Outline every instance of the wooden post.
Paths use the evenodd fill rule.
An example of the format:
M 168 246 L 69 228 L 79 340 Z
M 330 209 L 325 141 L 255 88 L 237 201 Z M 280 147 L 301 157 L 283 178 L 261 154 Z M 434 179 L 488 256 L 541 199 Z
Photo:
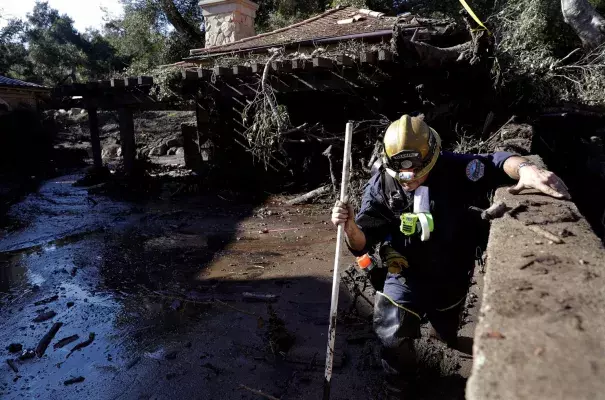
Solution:
M 102 154 L 99 135 L 97 108 L 88 108 L 87 110 L 89 118 L 89 124 L 91 144 L 92 149 L 94 168 L 102 168 L 103 165 L 102 160 Z
M 133 171 L 136 155 L 136 150 L 134 134 L 134 126 L 132 109 L 126 108 L 120 108 L 118 111 L 119 124 L 120 128 L 120 135 L 124 168 L 126 175 L 131 175 Z
M 202 164 L 202 160 L 199 145 L 198 138 L 198 134 L 196 126 L 185 124 L 181 124 L 181 128 L 183 137 L 183 142 L 185 165 L 185 167 L 197 172 L 201 169 Z

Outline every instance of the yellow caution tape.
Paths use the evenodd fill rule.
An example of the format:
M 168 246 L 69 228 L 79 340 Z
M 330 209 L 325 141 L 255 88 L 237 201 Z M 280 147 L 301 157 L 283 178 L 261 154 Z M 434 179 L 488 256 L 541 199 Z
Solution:
M 459 0 L 462 5 L 469 14 L 477 23 L 480 26 L 484 29 L 491 35 L 491 33 L 489 30 L 482 22 L 474 12 L 465 0 Z

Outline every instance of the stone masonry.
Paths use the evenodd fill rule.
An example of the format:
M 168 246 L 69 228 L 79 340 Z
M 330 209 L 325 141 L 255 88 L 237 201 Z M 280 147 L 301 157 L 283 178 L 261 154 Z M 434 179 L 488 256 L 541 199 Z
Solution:
M 218 46 L 230 43 L 248 37 L 255 35 L 254 22 L 258 5 L 248 0 L 202 0 L 199 4 L 202 9 L 205 20 L 205 37 L 206 47 Z

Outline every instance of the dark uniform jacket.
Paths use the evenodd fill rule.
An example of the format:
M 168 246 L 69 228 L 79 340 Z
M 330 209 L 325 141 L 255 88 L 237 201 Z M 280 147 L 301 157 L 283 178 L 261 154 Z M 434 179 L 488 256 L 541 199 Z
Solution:
M 447 152 L 442 152 L 424 185 L 429 188 L 430 207 L 434 222 L 434 229 L 428 241 L 422 242 L 418 233 L 412 236 L 407 236 L 400 232 L 400 214 L 413 211 L 413 192 L 407 192 L 391 177 L 383 170 L 375 173 L 365 187 L 360 211 L 356 217 L 356 223 L 366 236 L 367 244 L 362 251 L 350 251 L 358 257 L 385 243 L 389 243 L 393 248 L 407 258 L 410 267 L 402 272 L 410 286 L 429 286 L 437 290 L 443 287 L 460 286 L 467 287 L 469 273 L 473 268 L 479 234 L 481 227 L 480 213 L 469 209 L 470 205 L 485 208 L 489 203 L 489 196 L 494 188 L 506 182 L 507 177 L 503 170 L 503 163 L 513 154 L 502 152 L 486 155 L 466 155 Z

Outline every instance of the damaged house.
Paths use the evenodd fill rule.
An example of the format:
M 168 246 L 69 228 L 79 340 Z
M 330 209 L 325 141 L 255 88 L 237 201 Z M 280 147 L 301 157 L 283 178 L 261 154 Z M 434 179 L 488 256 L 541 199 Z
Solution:
M 355 169 L 368 171 L 379 150 L 380 136 L 389 122 L 404 113 L 423 113 L 447 143 L 454 143 L 461 130 L 483 128 L 486 133 L 494 105 L 485 89 L 490 87 L 489 78 L 482 67 L 482 57 L 487 50 L 487 35 L 452 21 L 423 18 L 409 14 L 392 17 L 379 12 L 350 6 L 340 6 L 295 24 L 254 36 L 253 22 L 258 5 L 248 0 L 211 0 L 200 2 L 206 21 L 206 48 L 190 49 L 190 57 L 177 65 L 182 68 L 182 86 L 185 97 L 196 99 L 198 128 L 195 140 L 204 156 L 196 158 L 203 164 L 209 153 L 214 155 L 213 165 L 232 178 L 240 178 L 250 170 L 250 155 L 270 172 L 303 178 L 310 189 L 325 182 L 327 175 L 334 181 L 335 173 L 328 174 L 332 160 L 332 147 L 341 145 L 346 121 L 355 121 L 353 160 Z

